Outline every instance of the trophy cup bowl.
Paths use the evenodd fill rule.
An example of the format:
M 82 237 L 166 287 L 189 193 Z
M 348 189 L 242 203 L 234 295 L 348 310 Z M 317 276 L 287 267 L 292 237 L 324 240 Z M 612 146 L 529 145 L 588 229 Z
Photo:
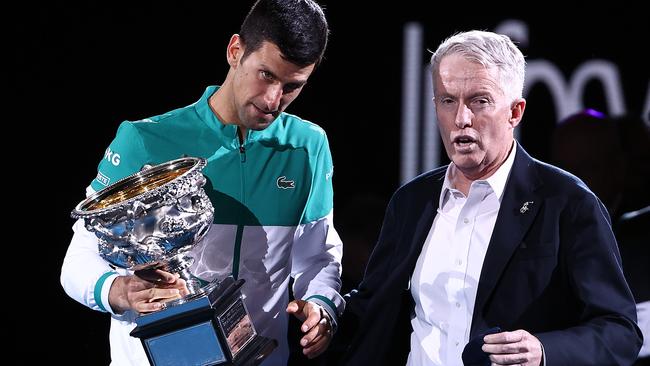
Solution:
M 151 365 L 257 365 L 276 348 L 276 341 L 259 335 L 253 325 L 240 290 L 245 280 L 231 277 L 210 282 L 204 286 L 188 272 L 194 259 L 186 254 L 208 233 L 213 221 L 214 208 L 203 188 L 207 180 L 200 171 L 208 164 L 204 158 L 187 157 L 170 161 L 148 168 L 122 179 L 90 196 L 78 204 L 71 214 L 72 218 L 83 218 L 86 228 L 97 236 L 99 254 L 107 261 L 117 267 L 135 271 L 153 269 L 159 269 L 178 274 L 185 280 L 190 294 L 182 298 L 167 302 L 162 310 L 139 316 L 135 321 L 137 325 L 130 335 L 140 338 Z
M 127 177 L 95 193 L 77 205 L 70 215 L 74 218 L 83 218 L 86 228 L 97 236 L 100 255 L 110 263 L 118 267 L 136 271 L 147 269 L 159 269 L 178 274 L 186 281 L 190 296 L 201 292 L 200 281 L 191 278 L 187 270 L 194 260 L 185 254 L 206 235 L 212 225 L 214 209 L 203 188 L 207 179 L 200 173 L 206 164 L 205 159 L 189 157 L 174 160 L 143 170 Z

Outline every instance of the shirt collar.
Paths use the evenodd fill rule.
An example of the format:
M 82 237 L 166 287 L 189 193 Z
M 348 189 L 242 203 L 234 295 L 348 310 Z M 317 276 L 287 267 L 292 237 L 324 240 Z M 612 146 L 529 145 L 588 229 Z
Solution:
M 474 181 L 477 182 L 487 182 L 494 192 L 500 203 L 508 177 L 513 165 L 517 146 L 516 140 L 513 140 L 513 144 L 507 158 L 492 176 L 484 180 Z M 454 164 L 452 161 L 447 168 L 442 188 L 439 199 L 439 207 L 442 207 L 448 194 L 451 194 L 452 187 L 449 178 L 450 170 Z
M 218 90 L 220 86 L 208 86 L 201 97 L 194 105 L 195 110 L 200 119 L 211 129 L 216 133 L 217 137 L 224 147 L 228 149 L 238 149 L 240 145 L 237 130 L 237 126 L 233 124 L 225 124 L 221 121 L 218 118 L 209 105 L 209 98 Z M 249 131 L 249 138 L 250 136 L 253 131 Z

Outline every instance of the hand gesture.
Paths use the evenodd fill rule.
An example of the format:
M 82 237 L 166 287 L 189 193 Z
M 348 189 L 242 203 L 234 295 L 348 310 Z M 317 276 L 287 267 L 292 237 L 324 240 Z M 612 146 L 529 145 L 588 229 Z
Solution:
M 300 343 L 303 348 L 303 354 L 311 359 L 318 356 L 326 350 L 332 338 L 331 324 L 329 316 L 322 306 L 312 302 L 301 300 L 294 300 L 289 303 L 286 310 L 288 313 L 292 314 L 302 321 L 301 330 L 305 335 L 301 338 Z
M 493 365 L 509 365 L 538 366 L 541 364 L 542 356 L 542 346 L 540 341 L 534 336 L 528 332 L 522 329 L 511 332 L 503 332 L 487 335 L 483 338 L 485 343 L 482 347 L 483 351 L 490 354 L 489 357 Z

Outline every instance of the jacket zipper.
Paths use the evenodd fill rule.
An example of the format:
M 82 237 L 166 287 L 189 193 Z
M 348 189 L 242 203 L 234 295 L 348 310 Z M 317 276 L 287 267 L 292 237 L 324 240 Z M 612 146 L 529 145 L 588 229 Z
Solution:
M 246 161 L 246 153 L 245 148 L 242 143 L 239 147 L 240 157 L 240 161 L 243 163 L 247 162 Z
M 232 274 L 235 279 L 238 279 L 241 247 L 243 237 L 243 233 L 244 225 L 242 224 L 237 225 L 237 230 L 235 240 L 235 245 L 233 255 L 233 261 Z M 246 161 L 246 150 L 244 146 L 246 138 L 244 137 L 240 143 L 239 147 L 240 159 L 240 197 L 242 205 L 245 205 L 245 183 L 244 164 Z M 240 219 L 242 219 L 241 215 L 244 213 L 240 213 Z

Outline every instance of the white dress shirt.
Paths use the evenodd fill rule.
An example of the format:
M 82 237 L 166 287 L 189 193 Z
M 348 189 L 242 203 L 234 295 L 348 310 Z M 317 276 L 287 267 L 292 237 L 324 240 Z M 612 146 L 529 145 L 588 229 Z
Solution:
M 451 163 L 448 167 L 439 200 L 440 204 L 430 230 L 424 244 L 411 279 L 411 293 L 415 301 L 415 316 L 411 321 L 413 330 L 410 341 L 411 347 L 407 365 L 411 366 L 422 365 L 462 365 L 461 354 L 468 341 L 480 274 L 487 249 L 497 217 L 503 192 L 514 161 L 516 150 L 514 143 L 510 153 L 506 160 L 493 175 L 485 180 L 476 180 L 471 184 L 468 196 L 453 188 L 449 179 L 451 171 L 457 168 Z

